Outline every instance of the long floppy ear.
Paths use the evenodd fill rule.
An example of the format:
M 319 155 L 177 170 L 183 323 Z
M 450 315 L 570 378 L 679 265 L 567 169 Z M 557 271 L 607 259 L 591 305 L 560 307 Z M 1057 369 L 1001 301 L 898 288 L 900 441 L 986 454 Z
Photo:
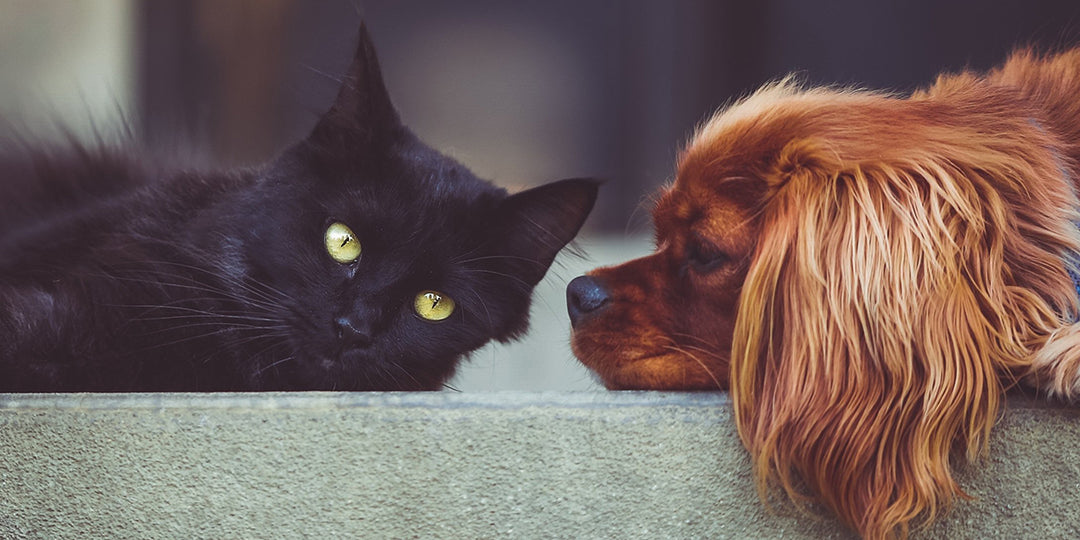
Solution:
M 951 451 L 963 451 L 970 461 L 984 452 L 1004 388 L 998 377 L 1017 378 L 1028 368 L 1033 354 L 1077 307 L 1061 255 L 1075 240 L 1065 211 L 1046 207 L 1067 202 L 1062 186 L 1046 188 L 1044 179 L 1017 177 L 1017 171 L 1057 174 L 1050 159 L 1042 169 L 1014 164 L 993 170 L 971 168 L 944 144 L 938 160 L 846 165 L 826 155 L 801 160 L 809 166 L 789 166 L 763 213 L 762 235 L 742 290 L 732 350 L 731 389 L 739 433 L 752 456 L 762 498 L 777 483 L 796 503 L 813 496 L 866 538 L 905 536 L 913 519 L 930 520 L 958 496 L 966 497 L 952 476 Z

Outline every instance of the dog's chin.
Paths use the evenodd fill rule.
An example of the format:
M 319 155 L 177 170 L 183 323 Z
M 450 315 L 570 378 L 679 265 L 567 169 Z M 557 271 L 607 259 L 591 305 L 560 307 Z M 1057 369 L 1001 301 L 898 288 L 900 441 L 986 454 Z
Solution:
M 619 354 L 615 349 L 591 347 L 576 336 L 571 345 L 575 354 L 607 390 L 707 391 L 727 390 L 727 372 L 718 366 L 706 366 L 699 358 L 678 352 L 645 353 L 636 351 L 629 354 Z M 727 366 L 726 358 L 722 365 Z

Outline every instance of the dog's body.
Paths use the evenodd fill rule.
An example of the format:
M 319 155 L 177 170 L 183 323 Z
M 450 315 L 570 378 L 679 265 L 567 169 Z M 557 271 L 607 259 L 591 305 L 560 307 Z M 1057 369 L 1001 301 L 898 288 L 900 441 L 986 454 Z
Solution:
M 930 520 L 963 492 L 951 476 L 953 451 L 972 459 L 983 453 L 1005 389 L 1020 380 L 1049 395 L 1070 400 L 1080 395 L 1080 304 L 1072 276 L 1080 248 L 1077 192 L 1080 166 L 1080 49 L 1045 58 L 1030 52 L 1015 53 L 1004 66 L 983 76 L 968 72 L 940 77 L 932 87 L 906 98 L 864 91 L 800 88 L 787 81 L 771 85 L 708 120 L 680 156 L 677 178 L 660 196 L 654 212 L 658 249 L 652 255 L 578 278 L 568 288 L 575 354 L 612 389 L 731 389 L 739 433 L 752 456 L 762 492 L 777 484 L 793 498 L 815 497 L 866 538 L 905 536 L 913 519 Z

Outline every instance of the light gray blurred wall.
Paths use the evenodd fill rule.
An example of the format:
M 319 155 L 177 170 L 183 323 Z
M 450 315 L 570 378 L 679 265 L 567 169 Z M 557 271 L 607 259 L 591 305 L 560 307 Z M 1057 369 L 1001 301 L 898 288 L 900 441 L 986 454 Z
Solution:
M 127 0 L 0 0 L 0 117 L 4 123 L 0 127 L 38 133 L 52 131 L 60 124 L 84 136 L 90 135 L 94 126 L 105 132 L 120 126 L 122 118 L 131 113 L 135 84 L 132 66 L 134 31 L 132 14 L 133 4 Z

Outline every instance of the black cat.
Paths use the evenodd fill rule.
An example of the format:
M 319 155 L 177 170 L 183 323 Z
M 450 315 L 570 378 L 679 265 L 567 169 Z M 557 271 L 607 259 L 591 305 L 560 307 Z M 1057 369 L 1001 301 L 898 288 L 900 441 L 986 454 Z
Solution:
M 367 32 L 362 27 L 359 48 L 334 103 L 307 137 L 261 168 L 214 173 L 163 173 L 128 153 L 73 145 L 64 150 L 3 149 L 0 159 L 0 392 L 78 391 L 436 390 L 451 376 L 461 356 L 492 339 L 507 341 L 525 332 L 531 292 L 560 250 L 574 237 L 594 204 L 598 186 L 591 180 L 563 180 L 510 196 L 419 141 L 399 120 L 387 94 Z

